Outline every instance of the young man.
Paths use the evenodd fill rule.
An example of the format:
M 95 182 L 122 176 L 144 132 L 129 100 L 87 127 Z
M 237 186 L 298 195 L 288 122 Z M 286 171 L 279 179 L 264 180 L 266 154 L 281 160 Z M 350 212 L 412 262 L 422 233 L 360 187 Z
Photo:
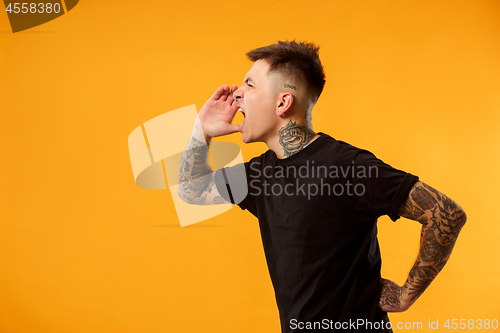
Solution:
M 254 63 L 240 87 L 220 86 L 199 112 L 192 135 L 181 161 L 179 172 L 179 195 L 184 201 L 195 204 L 215 204 L 233 202 L 258 217 L 267 262 L 276 297 L 283 332 L 308 332 L 358 331 L 392 332 L 386 312 L 406 311 L 423 292 L 447 262 L 458 235 L 466 220 L 466 214 L 455 202 L 410 174 L 393 168 L 376 158 L 372 153 L 312 130 L 311 111 L 323 89 L 325 79 L 317 48 L 311 43 L 279 42 L 246 53 Z M 419 254 L 405 284 L 401 286 L 380 276 L 381 261 L 377 237 L 376 218 L 386 214 L 395 222 L 400 216 L 420 222 L 422 226 Z M 207 161 L 211 138 L 241 131 L 244 143 L 265 142 L 269 148 L 267 152 L 242 165 L 213 172 Z M 231 124 L 238 109 L 244 114 L 244 124 Z

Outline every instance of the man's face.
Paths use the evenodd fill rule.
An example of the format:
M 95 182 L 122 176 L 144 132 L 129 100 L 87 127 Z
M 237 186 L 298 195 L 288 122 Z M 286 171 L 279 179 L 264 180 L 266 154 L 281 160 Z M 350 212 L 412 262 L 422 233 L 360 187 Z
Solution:
M 279 74 L 268 74 L 269 64 L 264 60 L 257 60 L 253 65 L 245 77 L 243 84 L 235 91 L 233 95 L 237 101 L 237 105 L 242 109 L 244 117 L 244 123 L 242 129 L 242 139 L 245 143 L 254 142 L 265 142 L 278 133 L 279 127 L 278 123 L 279 117 L 276 113 L 279 102 L 278 78 Z

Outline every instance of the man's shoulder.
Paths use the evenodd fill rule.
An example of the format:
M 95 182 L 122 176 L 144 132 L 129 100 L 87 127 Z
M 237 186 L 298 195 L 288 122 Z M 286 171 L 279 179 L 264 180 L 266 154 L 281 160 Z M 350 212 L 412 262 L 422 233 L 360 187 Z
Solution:
M 334 154 L 340 157 L 346 157 L 352 159 L 356 158 L 360 155 L 367 156 L 375 156 L 372 152 L 366 149 L 358 147 L 345 141 L 336 139 L 329 135 L 324 133 L 320 133 L 321 144 L 317 146 L 319 150 L 330 150 L 330 153 Z
M 253 163 L 274 163 L 278 159 L 275 152 L 270 149 L 269 149 L 257 156 L 252 157 L 249 161 L 245 162 L 246 165 Z

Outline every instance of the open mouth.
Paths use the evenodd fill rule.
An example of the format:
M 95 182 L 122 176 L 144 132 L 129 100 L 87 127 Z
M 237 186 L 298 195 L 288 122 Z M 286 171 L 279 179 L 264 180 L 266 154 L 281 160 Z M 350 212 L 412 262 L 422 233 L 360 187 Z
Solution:
M 241 124 L 242 128 L 241 126 L 241 131 L 243 131 L 243 127 L 245 123 L 245 118 L 246 120 L 245 116 L 245 112 L 241 107 L 237 110 L 242 113 L 244 120 L 243 118 L 243 123 Z

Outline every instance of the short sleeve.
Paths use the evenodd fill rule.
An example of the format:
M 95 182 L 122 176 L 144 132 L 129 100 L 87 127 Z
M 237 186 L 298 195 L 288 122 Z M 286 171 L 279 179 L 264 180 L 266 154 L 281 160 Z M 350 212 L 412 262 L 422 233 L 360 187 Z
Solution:
M 248 162 L 234 166 L 217 170 L 215 176 L 215 181 L 219 194 L 226 200 L 237 205 L 244 210 L 246 209 L 254 215 L 256 215 L 255 203 L 251 201 L 254 196 L 248 195 L 248 182 L 249 162 Z
M 363 212 L 377 216 L 388 215 L 393 222 L 399 219 L 398 211 L 400 206 L 408 197 L 411 188 L 418 179 L 418 177 L 411 174 L 394 168 L 377 158 L 372 154 L 368 152 L 362 152 L 356 156 L 353 165 L 355 171 L 353 174 L 353 186 L 355 190 L 356 209 Z

